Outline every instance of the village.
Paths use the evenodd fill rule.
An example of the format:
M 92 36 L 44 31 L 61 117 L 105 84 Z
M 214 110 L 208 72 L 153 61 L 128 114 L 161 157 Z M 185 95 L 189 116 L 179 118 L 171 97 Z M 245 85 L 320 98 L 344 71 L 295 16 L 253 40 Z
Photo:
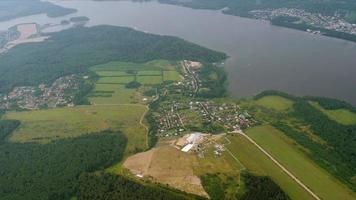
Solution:
M 339 13 L 336 13 L 332 16 L 326 16 L 321 14 L 311 13 L 301 9 L 289 8 L 281 8 L 277 9 L 255 10 L 249 12 L 254 18 L 259 19 L 266 20 L 270 20 L 276 17 L 283 16 L 294 17 L 299 18 L 300 21 L 314 26 L 319 27 L 326 29 L 342 32 L 356 35 L 356 24 L 350 23 L 343 19 Z M 316 34 L 321 32 L 314 32 L 308 29 L 308 31 Z
M 15 87 L 11 92 L 6 95 L 0 96 L 0 109 L 11 109 L 15 108 L 28 109 L 52 108 L 62 106 L 74 106 L 73 101 L 75 95 L 75 91 L 79 89 L 80 77 L 76 75 L 70 75 L 59 78 L 53 82 L 51 86 L 47 87 L 44 83 L 37 86 L 29 86 Z
M 184 60 L 181 64 L 184 80 L 168 84 L 161 89 L 161 97 L 165 97 L 166 101 L 161 101 L 159 107 L 154 113 L 154 117 L 158 127 L 156 135 L 163 139 L 167 139 L 178 138 L 175 147 L 180 149 L 184 152 L 194 151 L 202 158 L 204 154 L 204 145 L 211 144 L 212 138 L 222 133 L 238 133 L 243 129 L 257 124 L 257 121 L 250 115 L 248 111 L 241 108 L 237 103 L 197 97 L 200 88 L 203 86 L 199 76 L 198 70 L 203 67 L 201 63 Z M 215 144 L 215 153 L 218 157 L 224 149 L 223 145 Z

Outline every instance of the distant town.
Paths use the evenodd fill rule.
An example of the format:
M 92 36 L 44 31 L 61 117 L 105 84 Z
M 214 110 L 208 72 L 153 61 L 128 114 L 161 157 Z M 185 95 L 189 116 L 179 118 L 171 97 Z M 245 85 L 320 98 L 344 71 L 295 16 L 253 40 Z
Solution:
M 308 12 L 302 9 L 288 8 L 281 8 L 277 9 L 254 10 L 249 12 L 254 18 L 258 19 L 267 20 L 271 20 L 277 17 L 294 17 L 300 20 L 294 23 L 305 23 L 313 26 L 345 33 L 356 35 L 356 25 L 348 22 L 342 18 L 340 13 L 336 13 L 332 16 L 326 16 L 318 13 L 314 13 Z M 309 32 L 317 34 L 321 33 L 317 31 L 307 30 Z

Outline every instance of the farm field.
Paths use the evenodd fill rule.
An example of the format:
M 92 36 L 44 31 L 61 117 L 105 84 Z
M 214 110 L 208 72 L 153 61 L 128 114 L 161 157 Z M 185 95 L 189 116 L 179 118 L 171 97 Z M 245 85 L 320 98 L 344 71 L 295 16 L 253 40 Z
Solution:
M 279 96 L 275 96 L 271 95 L 272 96 L 266 96 L 256 100 L 256 104 L 267 108 L 276 110 L 277 111 L 286 111 L 290 109 L 292 109 L 293 103 L 294 102 L 290 100 Z
M 145 63 L 136 63 L 116 62 L 112 62 L 91 67 L 91 70 L 95 72 L 99 77 L 94 90 L 89 96 L 89 101 L 93 104 L 99 105 L 102 104 L 115 104 L 142 103 L 143 95 L 142 87 L 150 87 L 154 85 L 160 84 L 164 81 L 174 80 L 172 81 L 180 80 L 181 76 L 176 70 L 176 66 L 170 62 L 165 60 L 156 60 Z M 125 87 L 127 83 L 134 81 L 135 80 L 144 85 L 138 89 L 130 89 Z
M 356 123 L 356 113 L 354 113 L 346 109 L 327 110 L 323 108 L 317 103 L 313 102 L 312 105 L 321 111 L 325 114 L 331 119 L 341 124 L 346 125 L 355 125 Z
M 96 84 L 94 89 L 92 93 L 89 96 L 89 101 L 93 104 L 97 105 L 106 104 L 124 104 L 133 103 L 137 101 L 137 92 L 135 89 L 131 89 L 125 88 L 125 85 L 119 84 Z
M 107 77 L 100 77 L 98 81 L 96 82 L 99 84 L 126 84 L 134 80 L 134 76 L 126 76 L 114 77 L 111 76 Z
M 168 81 L 170 80 L 174 81 L 178 81 L 182 80 L 182 78 L 180 74 L 176 71 L 163 71 L 163 73 L 164 81 Z
M 78 137 L 82 135 L 101 131 L 109 129 L 114 130 L 120 130 L 125 134 L 128 139 L 128 145 L 126 151 L 127 154 L 133 152 L 137 149 L 146 149 L 146 129 L 139 124 L 141 117 L 145 112 L 146 108 L 144 105 L 127 105 L 121 106 L 117 105 L 113 106 L 95 106 L 81 106 L 70 108 L 62 108 L 43 110 L 20 112 L 9 112 L 5 115 L 5 119 L 16 119 L 21 121 L 20 127 L 10 136 L 9 140 L 12 142 L 32 142 L 47 143 L 58 139 Z
M 159 76 L 153 75 L 151 76 L 137 76 L 137 79 L 136 80 L 140 83 L 144 85 L 154 85 L 161 84 L 162 82 L 162 76 Z
M 231 141 L 231 144 L 225 145 L 232 153 L 236 158 L 242 162 L 242 163 L 252 174 L 260 176 L 269 176 L 289 195 L 291 199 L 296 200 L 301 200 L 299 199 L 308 200 L 313 200 L 315 199 L 311 196 L 301 187 L 292 179 L 286 174 L 274 163 L 256 147 L 251 143 L 247 139 L 240 135 L 234 135 L 226 137 Z
M 324 170 L 318 166 L 293 144 L 293 141 L 283 135 L 283 133 L 272 127 L 267 125 L 263 125 L 249 129 L 246 132 L 252 139 L 267 151 L 285 167 L 297 177 L 317 195 L 322 199 L 327 200 L 342 199 L 347 200 L 356 199 L 356 194 L 349 189 L 335 178 Z

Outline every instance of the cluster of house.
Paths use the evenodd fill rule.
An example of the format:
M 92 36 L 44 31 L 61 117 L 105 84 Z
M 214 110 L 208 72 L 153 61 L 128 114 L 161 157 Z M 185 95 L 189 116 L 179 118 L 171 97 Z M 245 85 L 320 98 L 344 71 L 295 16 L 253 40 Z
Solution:
M 212 101 L 203 101 L 179 102 L 175 101 L 168 105 L 162 105 L 159 109 L 156 118 L 159 127 L 157 135 L 161 137 L 179 136 L 186 133 L 187 130 L 186 125 L 190 125 L 195 122 L 189 121 L 189 117 L 186 118 L 184 110 L 188 110 L 195 113 L 200 117 L 201 121 L 208 123 L 212 122 L 220 124 L 224 127 L 230 132 L 238 132 L 240 129 L 249 127 L 257 123 L 257 122 L 246 110 L 242 110 L 239 105 L 232 103 L 219 103 Z
M 189 61 L 185 60 L 181 62 L 181 63 L 184 80 L 180 81 L 168 86 L 169 90 L 178 94 L 185 96 L 191 97 L 195 97 L 199 90 L 199 89 L 202 85 L 201 81 L 197 72 L 196 71 L 200 69 L 203 65 L 199 62 Z
M 8 94 L 3 96 L 0 100 L 0 108 L 3 109 L 19 108 L 26 109 L 37 109 L 45 107 L 71 106 L 74 106 L 73 101 L 75 94 L 79 88 L 79 77 L 76 75 L 69 75 L 60 78 L 54 81 L 52 85 L 48 88 L 45 84 L 41 84 L 38 86 L 30 86 L 16 87 Z
M 185 131 L 184 124 L 182 119 L 178 111 L 180 108 L 180 103 L 173 102 L 173 103 L 170 107 L 166 109 L 162 106 L 160 110 L 159 108 L 160 115 L 156 118 L 159 123 L 158 136 L 162 137 L 175 136 L 181 135 L 182 132 Z
M 270 20 L 276 17 L 283 16 L 294 17 L 299 19 L 300 21 L 299 23 L 303 22 L 314 26 L 336 31 L 343 32 L 351 34 L 356 34 L 356 24 L 349 23 L 344 19 L 340 13 L 336 13 L 332 16 L 328 16 L 316 13 L 312 13 L 301 9 L 287 8 L 281 8 L 277 9 L 273 9 L 259 10 L 249 11 L 253 16 L 258 19 Z M 308 31 L 316 34 L 321 32 Z
M 240 106 L 236 104 L 232 103 L 219 103 L 212 101 L 198 101 L 194 102 L 190 102 L 189 105 L 191 110 L 195 110 L 206 122 L 216 122 L 221 124 L 230 131 L 237 131 L 242 128 L 246 128 L 251 126 L 257 123 L 249 113 L 245 110 L 241 110 Z

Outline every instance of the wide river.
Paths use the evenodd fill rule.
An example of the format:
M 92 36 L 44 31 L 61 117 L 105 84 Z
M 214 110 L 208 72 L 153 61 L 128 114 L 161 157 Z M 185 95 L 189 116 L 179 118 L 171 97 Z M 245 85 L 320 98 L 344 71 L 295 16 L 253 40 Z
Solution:
M 89 26 L 103 24 L 133 27 L 143 31 L 160 34 L 177 36 L 198 44 L 227 53 L 231 57 L 224 63 L 229 79 L 229 90 L 232 96 L 239 97 L 249 96 L 267 89 L 275 89 L 299 95 L 312 95 L 333 97 L 346 100 L 356 105 L 356 43 L 316 35 L 294 30 L 272 26 L 267 22 L 225 15 L 218 11 L 200 10 L 160 4 L 156 2 L 142 3 L 136 3 L 128 1 L 105 2 L 91 1 L 62 0 L 52 1 L 65 7 L 75 8 L 79 11 L 73 16 L 86 16 L 90 18 Z M 44 15 L 36 15 L 22 18 L 0 23 L 0 30 L 16 24 L 26 22 L 36 22 L 40 24 L 51 23 L 57 23 L 63 19 L 67 19 L 71 16 L 56 18 L 49 18 Z

